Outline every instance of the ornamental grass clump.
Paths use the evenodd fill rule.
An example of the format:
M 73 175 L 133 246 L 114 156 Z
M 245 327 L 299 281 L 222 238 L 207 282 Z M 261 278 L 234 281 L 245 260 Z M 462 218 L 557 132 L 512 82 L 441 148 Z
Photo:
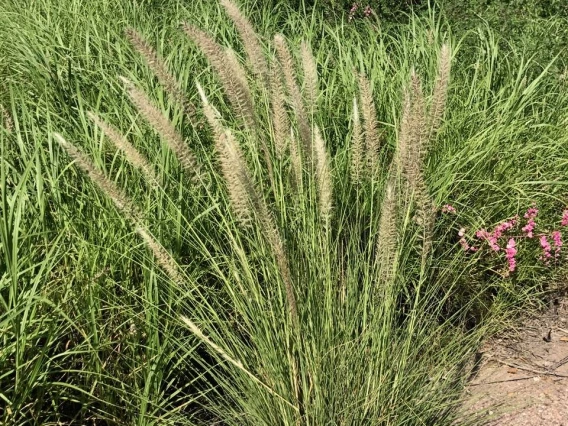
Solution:
M 211 66 L 193 82 L 208 126 L 205 137 L 213 143 L 198 143 L 185 137 L 179 126 L 130 78 L 120 77 L 132 105 L 176 159 L 182 178 L 158 177 L 150 159 L 140 152 L 98 113 L 88 113 L 92 121 L 111 140 L 128 162 L 158 189 L 147 197 L 161 196 L 170 204 L 172 187 L 184 188 L 192 206 L 190 216 L 178 211 L 184 243 L 191 247 L 191 258 L 179 258 L 159 241 L 159 214 L 146 215 L 134 199 L 94 165 L 82 151 L 58 133 L 54 138 L 112 201 L 155 258 L 176 304 L 168 314 L 178 324 L 170 334 L 178 361 L 201 379 L 176 392 L 177 412 L 227 424 L 407 424 L 419 417 L 424 423 L 451 424 L 451 407 L 459 393 L 463 366 L 476 338 L 442 317 L 440 299 L 450 298 L 442 278 L 430 282 L 430 264 L 435 242 L 435 206 L 425 173 L 427 154 L 441 126 L 448 92 L 450 45 L 441 46 L 433 96 L 425 96 L 418 73 L 410 70 L 392 145 L 387 142 L 387 133 L 380 123 L 372 81 L 362 71 L 356 74 L 357 93 L 353 98 L 351 143 L 344 150 L 331 140 L 318 106 L 323 95 L 319 66 L 309 42 L 301 41 L 297 60 L 293 43 L 280 34 L 265 44 L 233 1 L 220 1 L 241 39 L 244 52 L 220 45 L 211 34 L 187 22 L 181 28 Z M 193 97 L 185 93 L 160 57 L 136 30 L 128 29 L 127 37 L 183 112 L 191 127 L 197 128 Z M 224 91 L 216 96 L 217 82 Z

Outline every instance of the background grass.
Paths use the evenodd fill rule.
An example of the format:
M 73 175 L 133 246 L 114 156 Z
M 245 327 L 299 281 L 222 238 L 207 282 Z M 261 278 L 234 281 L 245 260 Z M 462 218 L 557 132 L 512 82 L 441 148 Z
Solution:
M 1 212 L 0 311 L 0 417 L 2 424 L 294 424 L 298 414 L 208 351 L 179 321 L 180 313 L 196 320 L 209 336 L 287 398 L 293 399 L 285 308 L 279 287 L 266 285 L 276 270 L 259 235 L 243 233 L 234 223 L 222 190 L 214 190 L 214 199 L 192 187 L 152 130 L 143 122 L 125 96 L 117 77 L 123 74 L 140 85 L 175 122 L 208 170 L 214 170 L 212 141 L 206 128 L 190 125 L 122 35 L 126 26 L 138 29 L 161 52 L 195 104 L 199 103 L 193 81 L 199 80 L 225 116 L 230 111 L 204 58 L 177 28 L 180 21 L 190 21 L 211 32 L 222 43 L 243 51 L 232 25 L 216 3 L 98 1 L 86 7 L 83 1 L 4 1 L 0 9 L 0 103 L 8 109 L 15 124 L 15 132 L 0 131 Z M 245 3 L 243 9 L 263 36 L 283 32 L 297 51 L 301 38 L 311 41 L 320 71 L 321 93 L 315 120 L 323 130 L 334 163 L 338 238 L 322 246 L 309 209 L 284 210 L 279 217 L 296 272 L 310 283 L 300 290 L 301 317 L 305 321 L 302 388 L 312 398 L 303 418 L 304 424 L 452 424 L 466 372 L 465 365 L 481 340 L 517 308 L 528 304 L 560 274 L 540 266 L 532 253 L 526 255 L 517 274 L 505 280 L 476 256 L 466 257 L 455 245 L 458 227 L 488 227 L 537 201 L 551 227 L 566 203 L 568 101 L 564 74 L 565 51 L 549 66 L 552 56 L 539 56 L 541 33 L 557 34 L 561 18 L 535 18 L 534 33 L 506 39 L 489 24 L 460 33 L 459 24 L 427 14 L 397 25 L 374 20 L 326 21 L 316 8 L 306 16 L 281 5 L 274 12 Z M 439 47 L 447 39 L 454 47 L 452 80 L 444 126 L 428 157 L 427 175 L 430 191 L 437 204 L 452 203 L 459 211 L 457 218 L 439 218 L 430 269 L 421 272 L 409 247 L 417 241 L 409 226 L 400 253 L 399 279 L 391 289 L 393 299 L 378 308 L 369 302 L 368 258 L 361 257 L 357 239 L 344 245 L 339 237 L 365 234 L 367 226 L 377 227 L 380 182 L 355 194 L 347 182 L 351 107 L 358 86 L 352 68 L 364 71 L 373 83 L 379 119 L 386 132 L 385 158 L 391 157 L 396 143 L 402 91 L 413 65 L 423 78 L 427 95 L 433 85 Z M 153 233 L 183 266 L 188 286 L 178 286 L 163 275 L 124 218 L 53 142 L 55 130 L 82 148 L 98 166 L 142 206 Z M 164 190 L 153 190 L 104 139 L 85 114 L 94 109 L 119 128 L 151 159 L 166 183 Z M 341 246 L 349 255 L 350 302 L 340 311 L 330 295 L 340 272 L 332 257 Z M 260 180 L 264 172 L 257 167 L 254 175 Z

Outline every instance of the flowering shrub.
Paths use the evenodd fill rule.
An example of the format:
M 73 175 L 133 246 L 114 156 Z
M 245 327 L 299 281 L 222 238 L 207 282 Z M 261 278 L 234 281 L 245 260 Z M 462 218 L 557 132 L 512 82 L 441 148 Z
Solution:
M 355 2 L 354 2 L 351 7 L 349 11 L 348 18 L 349 21 L 351 21 L 356 17 L 361 17 L 368 18 L 373 12 L 373 10 L 369 4 L 368 4 L 363 8 L 361 3 Z
M 428 6 L 428 2 L 424 0 L 319 0 L 287 0 L 287 3 L 296 9 L 300 6 L 316 7 L 330 16 L 341 16 L 346 13 L 349 21 L 351 21 L 362 18 L 368 18 L 374 14 L 379 17 L 381 21 L 398 22 L 407 18 L 409 13 L 413 11 L 425 10 Z M 272 0 L 273 5 L 279 3 L 275 0 Z
M 527 251 L 536 247 L 540 254 L 537 259 L 546 266 L 550 266 L 552 261 L 556 265 L 561 261 L 562 233 L 559 229 L 549 230 L 541 226 L 537 226 L 537 219 L 539 210 L 534 203 L 525 213 L 522 219 L 517 215 L 499 222 L 492 230 L 478 229 L 469 236 L 465 227 L 461 227 L 457 234 L 459 238 L 458 243 L 465 252 L 478 252 L 493 259 L 503 260 L 503 256 L 499 253 L 504 253 L 505 266 L 502 276 L 508 276 L 517 269 L 517 257 L 520 247 Z M 445 214 L 457 214 L 457 209 L 448 203 L 441 208 L 441 212 Z M 564 227 L 568 226 L 568 208 L 563 211 L 559 226 Z M 520 233 L 517 229 L 522 225 Z

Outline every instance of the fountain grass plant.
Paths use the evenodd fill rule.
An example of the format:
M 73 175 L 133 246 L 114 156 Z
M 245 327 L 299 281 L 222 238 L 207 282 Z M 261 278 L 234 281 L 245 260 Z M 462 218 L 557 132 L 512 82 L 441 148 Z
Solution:
M 83 11 L 71 0 L 66 9 L 43 1 L 28 10 L 5 9 L 18 19 L 2 21 L 2 51 L 8 61 L 10 95 L 1 97 L 6 130 L 1 132 L 2 280 L 0 398 L 6 403 L 0 414 L 4 424 L 66 423 L 135 424 L 386 424 L 453 424 L 471 354 L 507 304 L 523 301 L 536 288 L 536 269 L 518 275 L 521 288 L 515 292 L 507 280 L 484 282 L 476 272 L 477 258 L 461 252 L 447 217 L 441 229 L 436 208 L 449 201 L 466 213 L 459 218 L 480 226 L 537 197 L 559 204 L 566 164 L 548 161 L 563 154 L 563 119 L 568 103 L 546 71 L 532 80 L 523 79 L 527 64 L 511 58 L 500 63 L 490 37 L 482 37 L 473 60 L 460 54 L 460 45 L 437 20 L 414 17 L 410 25 L 386 30 L 370 22 L 357 30 L 292 16 L 283 28 L 275 28 L 284 15 L 262 15 L 254 27 L 233 1 L 168 9 L 164 17 L 117 3 Z M 183 22 L 182 30 L 165 25 L 171 17 Z M 117 25 L 110 16 L 127 17 L 129 25 Z

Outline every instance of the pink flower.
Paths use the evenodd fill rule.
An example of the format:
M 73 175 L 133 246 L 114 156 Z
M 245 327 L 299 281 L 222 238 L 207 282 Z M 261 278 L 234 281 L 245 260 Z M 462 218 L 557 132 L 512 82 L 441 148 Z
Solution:
M 526 233 L 528 238 L 533 238 L 533 232 L 535 228 L 536 224 L 534 220 L 532 219 L 533 218 L 529 219 L 527 223 L 522 229 L 522 231 Z
M 365 17 L 369 17 L 371 15 L 372 11 L 371 7 L 368 4 L 364 10 L 364 13 Z
M 498 225 L 494 228 L 493 232 L 493 236 L 496 238 L 500 238 L 504 232 L 511 229 L 515 226 L 517 221 L 517 217 L 515 217 Z
M 515 257 L 517 253 L 516 244 L 515 240 L 512 237 L 508 242 L 505 250 L 506 254 L 505 256 L 508 261 L 509 267 L 509 271 L 513 272 L 516 268 L 516 261 Z
M 551 252 L 551 246 L 546 236 L 542 235 L 539 240 L 540 240 L 540 244 L 543 250 L 543 255 L 539 258 L 544 261 L 548 264 L 550 258 L 552 257 Z
M 527 223 L 522 229 L 522 231 L 526 233 L 528 238 L 533 238 L 533 232 L 536 226 L 536 224 L 534 220 L 538 214 L 539 210 L 536 208 L 534 204 L 533 203 L 533 207 L 529 208 L 525 214 L 523 218 L 528 219 Z
M 561 226 L 568 226 L 568 209 L 565 209 L 562 215 Z
M 348 21 L 350 21 L 353 19 L 355 14 L 359 7 L 358 3 L 354 2 L 349 12 Z
M 560 231 L 553 231 L 552 236 L 553 241 L 555 249 L 555 258 L 559 258 L 561 248 L 563 244 L 562 241 L 562 235 Z
M 441 209 L 442 213 L 450 213 L 455 214 L 456 212 L 456 208 L 449 204 L 445 204 Z
M 487 240 L 492 250 L 493 249 L 495 251 L 499 251 L 500 249 L 500 248 L 497 242 L 497 238 L 493 235 L 487 239 Z
M 487 230 L 483 229 L 479 229 L 481 230 L 476 231 L 476 237 L 479 239 L 487 239 L 489 236 L 490 235 Z
M 495 251 L 499 251 L 499 247 L 497 243 L 497 238 L 494 233 L 490 233 L 486 230 L 485 229 L 481 229 L 476 232 L 476 237 L 483 240 L 487 241 L 490 247 Z
M 539 211 L 535 206 L 533 203 L 533 207 L 529 208 L 526 213 L 525 212 L 524 218 L 529 219 L 533 219 L 537 216 Z
M 465 237 L 465 228 L 462 227 L 458 232 L 458 236 L 460 237 L 459 243 L 462 247 L 464 251 L 468 251 L 470 248 L 470 247 Z

